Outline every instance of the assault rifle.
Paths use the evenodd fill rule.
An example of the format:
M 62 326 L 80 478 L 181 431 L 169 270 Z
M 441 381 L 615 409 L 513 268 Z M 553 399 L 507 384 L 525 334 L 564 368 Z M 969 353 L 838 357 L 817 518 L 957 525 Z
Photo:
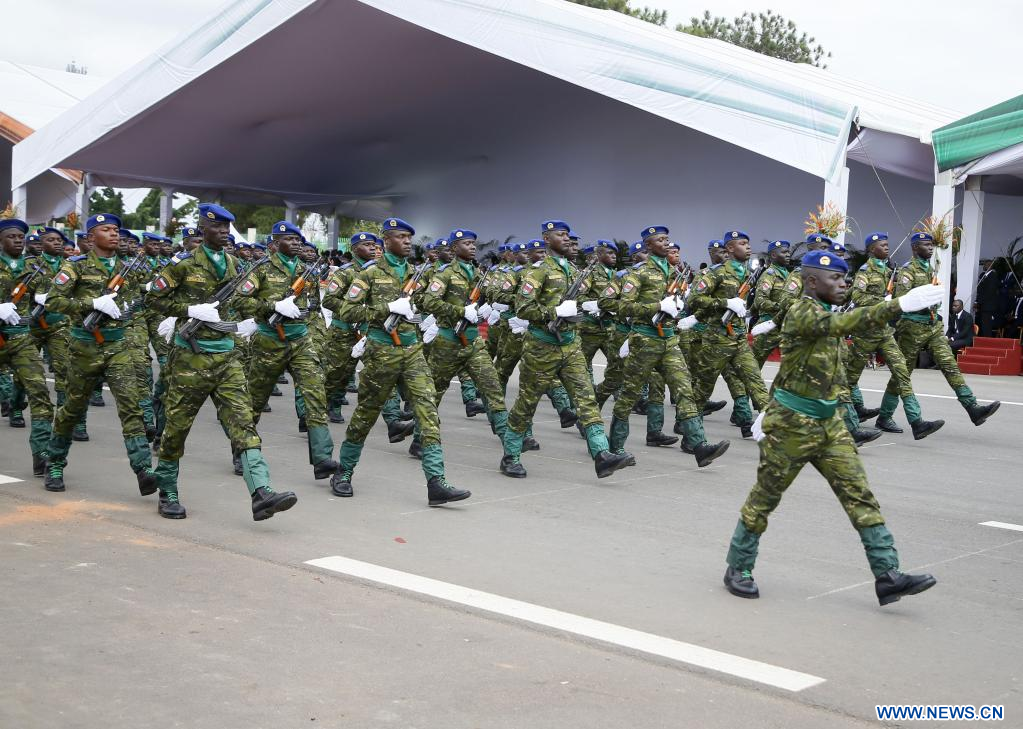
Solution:
M 122 264 L 120 268 L 109 281 L 104 291 L 104 295 L 116 295 L 125 284 L 129 275 L 140 268 L 144 261 L 146 255 L 144 249 L 140 248 L 138 253 L 131 261 Z M 108 318 L 106 314 L 97 310 L 93 310 L 83 320 L 82 328 L 91 333 L 98 344 L 103 344 L 105 340 L 101 331 L 101 326 Z
M 314 280 L 318 280 L 320 275 L 320 270 L 323 257 L 321 256 L 312 264 L 307 266 L 301 277 L 296 278 L 290 287 L 291 292 L 296 298 L 302 294 L 308 284 Z M 268 325 L 276 329 L 278 337 L 280 341 L 286 341 L 285 331 L 283 325 L 283 320 L 287 317 L 275 311 L 268 319 Z
M 423 263 L 415 269 L 413 274 L 405 283 L 402 287 L 401 298 L 410 298 L 417 288 L 420 281 L 428 268 L 429 263 Z M 391 336 L 393 343 L 397 346 L 401 346 L 401 341 L 397 329 L 401 315 L 391 312 L 385 320 L 383 327 L 386 332 Z
M 676 275 L 669 283 L 666 289 L 665 297 L 671 297 L 677 295 L 684 294 L 687 287 L 691 269 L 688 264 L 683 264 L 683 268 L 677 271 Z M 655 315 L 653 322 L 660 337 L 664 337 L 663 328 L 663 323 L 669 318 L 666 312 L 660 311 Z
M 755 288 L 757 281 L 767 267 L 758 265 L 755 269 L 751 261 L 749 264 L 749 271 L 738 292 L 738 297 L 745 300 L 751 289 Z M 731 322 L 736 313 L 729 309 L 724 314 L 721 321 L 723 326 L 724 325 L 729 336 L 734 336 L 734 330 Z
M 478 303 L 481 298 L 485 285 L 493 268 L 492 266 L 484 269 L 481 274 L 478 274 L 475 284 L 468 297 L 467 305 Z M 462 346 L 468 346 L 468 340 L 464 333 L 466 329 L 469 325 L 469 321 L 463 317 L 456 324 L 454 328 L 454 333 L 458 338 Z
M 203 325 L 217 332 L 237 332 L 237 322 L 206 322 L 190 317 L 178 330 L 178 336 L 189 345 L 193 353 L 198 354 L 202 352 L 196 340 L 196 334 Z M 221 286 L 205 303 L 214 303 L 223 304 L 231 298 L 252 271 L 270 261 L 270 256 L 264 256 L 258 260 L 250 267 L 244 270 L 240 267 L 236 275 Z
M 568 288 L 559 303 L 576 299 L 583 284 L 599 264 L 599 260 L 596 257 L 585 269 L 584 268 Z M 548 324 L 547 328 L 550 333 L 554 335 L 558 343 L 561 344 L 562 340 L 559 328 L 567 319 L 560 317 L 556 317 L 553 321 Z

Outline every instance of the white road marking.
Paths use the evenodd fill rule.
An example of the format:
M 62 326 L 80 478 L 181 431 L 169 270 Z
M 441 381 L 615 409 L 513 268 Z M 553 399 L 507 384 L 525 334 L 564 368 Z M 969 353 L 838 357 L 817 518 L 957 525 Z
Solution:
M 931 394 L 916 392 L 916 397 L 926 397 L 940 399 L 957 400 L 957 396 Z M 886 391 L 882 389 L 877 389 L 861 388 L 861 392 L 882 393 Z M 1000 401 L 1002 405 L 1023 406 L 1023 402 L 1005 401 Z M 977 398 L 977 401 L 981 403 L 987 403 L 994 402 L 994 400 L 988 399 Z
M 338 556 L 308 560 L 306 564 L 362 579 L 517 619 L 607 643 L 795 692 L 824 683 L 823 678 L 660 636 L 476 590 L 469 588 Z
M 986 522 L 979 523 L 979 525 L 993 527 L 1003 529 L 1023 532 L 1023 525 L 1014 524 L 996 521 L 988 521 Z
M 24 480 L 19 478 L 0 474 L 0 484 L 13 483 L 21 482 Z

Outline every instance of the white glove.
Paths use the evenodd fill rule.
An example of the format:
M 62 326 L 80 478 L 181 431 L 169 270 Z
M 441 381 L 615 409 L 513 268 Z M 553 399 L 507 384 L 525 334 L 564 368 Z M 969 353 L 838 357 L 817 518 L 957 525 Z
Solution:
M 693 328 L 697 324 L 699 323 L 695 315 L 691 315 L 680 320 L 676 328 L 683 331 Z
M 48 294 L 44 293 L 38 293 L 34 295 L 34 299 L 37 304 L 45 306 Z
M 945 288 L 939 285 L 927 284 L 913 289 L 899 298 L 898 303 L 903 312 L 913 312 L 923 310 L 941 303 L 945 295 Z
M 119 308 L 115 302 L 113 294 L 106 294 L 94 299 L 92 303 L 94 309 L 101 312 L 114 319 L 120 318 L 121 313 Z
M 482 320 L 489 319 L 489 317 L 493 311 L 493 307 L 488 303 L 483 303 L 485 304 L 480 305 L 478 309 L 479 318 Z
M 403 297 L 388 303 L 388 308 L 391 313 L 400 315 L 408 319 L 412 319 L 414 315 L 410 299 Z
M 425 330 L 423 337 L 423 342 L 428 343 L 432 342 L 437 336 L 439 332 L 439 328 L 435 323 Z
M 576 301 L 572 300 L 567 300 L 556 306 L 555 311 L 557 316 L 563 318 L 575 317 L 578 313 Z
M 583 302 L 582 307 L 583 311 L 595 317 L 600 316 L 600 311 L 599 306 L 597 301 L 590 300 Z
M 470 304 L 465 306 L 463 312 L 463 318 L 470 322 L 470 324 L 475 324 L 480 318 L 476 304 Z
M 147 282 L 144 288 L 147 293 L 151 291 L 153 283 L 151 282 Z
M 487 319 L 488 325 L 492 326 L 497 324 L 501 318 L 501 314 L 498 310 L 493 310 L 490 314 Z
M 760 411 L 752 426 L 752 436 L 755 442 L 759 442 L 763 440 L 765 436 L 762 426 L 765 413 Z
M 16 304 L 9 302 L 0 303 L 0 319 L 12 326 L 16 326 L 20 322 L 20 317 L 16 309 Z
M 204 303 L 196 305 L 190 305 L 187 310 L 188 317 L 201 321 L 213 323 L 221 321 L 218 310 L 219 302 L 211 304 L 209 303 Z
M 330 326 L 333 318 L 333 313 L 329 308 L 321 307 L 320 311 L 325 323 L 328 327 Z
M 168 317 L 160 322 L 157 329 L 158 334 L 166 340 L 169 344 L 173 335 L 177 319 L 177 317 Z
M 421 331 L 425 332 L 432 327 L 436 325 L 436 320 L 434 315 L 430 314 L 421 321 L 419 325 Z
M 660 311 L 665 313 L 674 319 L 678 314 L 679 310 L 674 295 L 663 299 L 659 302 Z
M 295 296 L 291 295 L 274 303 L 274 307 L 275 311 L 285 317 L 291 319 L 297 319 L 301 317 L 301 312 L 295 303 Z
M 362 356 L 365 350 L 367 342 L 368 337 L 363 337 L 352 347 L 351 354 L 352 358 L 358 359 Z
M 629 346 L 629 342 L 627 338 L 620 348 L 618 353 L 619 357 L 623 359 L 628 357 L 630 351 Z
M 528 328 L 529 324 L 528 320 L 521 319 L 513 316 L 508 321 L 511 330 L 513 334 L 523 334 Z
M 727 300 L 726 305 L 728 309 L 732 311 L 740 318 L 744 318 L 747 312 L 745 302 L 740 297 L 735 297 Z
M 246 339 L 256 332 L 258 328 L 256 322 L 251 318 L 240 321 L 237 324 L 237 333 Z
M 884 297 L 884 301 L 891 301 L 892 299 L 892 295 L 890 294 L 886 294 Z
M 501 313 L 508 311 L 510 307 L 506 304 L 500 303 L 494 303 L 492 306 L 493 309 Z
M 751 334 L 755 337 L 767 333 L 775 329 L 777 325 L 772 321 L 767 321 L 756 324 L 752 329 Z

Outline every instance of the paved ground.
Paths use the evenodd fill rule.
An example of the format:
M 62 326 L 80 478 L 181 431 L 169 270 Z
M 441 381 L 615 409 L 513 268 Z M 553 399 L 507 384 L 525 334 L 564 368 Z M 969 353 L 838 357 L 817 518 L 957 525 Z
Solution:
M 91 443 L 74 445 L 64 495 L 47 494 L 28 469 L 26 431 L 0 430 L 0 585 L 0 727 L 375 727 L 850 727 L 874 725 L 876 703 L 1004 704 L 1007 726 L 1023 726 L 1023 588 L 1023 531 L 979 525 L 986 520 L 1023 525 L 1023 491 L 1017 450 L 1023 426 L 1023 378 L 970 378 L 979 397 L 1009 401 L 987 426 L 973 427 L 936 371 L 914 375 L 926 417 L 948 422 L 942 432 L 920 443 L 905 435 L 881 438 L 861 452 L 907 569 L 933 571 L 940 583 L 930 592 L 880 609 L 857 536 L 821 477 L 808 469 L 792 486 L 761 545 L 759 602 L 734 599 L 721 585 L 725 553 L 740 505 L 755 475 L 756 445 L 740 441 L 721 413 L 707 420 L 709 438 L 732 437 L 731 451 L 713 467 L 700 470 L 676 448 L 650 449 L 641 444 L 641 419 L 632 419 L 637 466 L 598 482 L 575 430 L 562 430 L 545 402 L 535 424 L 544 449 L 526 456 L 529 479 L 514 482 L 496 473 L 499 452 L 482 416 L 466 420 L 453 388 L 442 409 L 449 476 L 475 494 L 460 506 L 428 510 L 420 465 L 375 430 L 355 479 L 356 498 L 335 500 L 324 482 L 312 482 L 304 441 L 295 428 L 290 385 L 260 426 L 275 484 L 300 494 L 295 510 L 254 524 L 243 483 L 231 473 L 228 446 L 208 406 L 193 430 L 181 477 L 189 519 L 175 523 L 157 517 L 154 497 L 139 497 L 123 454 L 112 406 L 90 411 Z M 500 615 L 474 606 L 471 590 L 442 585 L 409 592 L 411 574 L 569 614 L 545 626 L 528 622 L 540 607 Z M 655 654 L 682 643 L 685 657 L 701 647 L 718 651 L 703 668 L 618 645 L 616 626 L 647 632 Z M 368 580 L 305 563 L 335 555 L 406 573 L 401 577 L 369 566 Z M 797 692 L 771 685 L 771 666 L 821 679 Z M 878 403 L 885 373 L 866 373 L 867 402 Z M 738 679 L 729 655 L 769 664 Z M 587 618 L 610 624 L 585 638 Z M 338 444 L 345 430 L 332 425 Z

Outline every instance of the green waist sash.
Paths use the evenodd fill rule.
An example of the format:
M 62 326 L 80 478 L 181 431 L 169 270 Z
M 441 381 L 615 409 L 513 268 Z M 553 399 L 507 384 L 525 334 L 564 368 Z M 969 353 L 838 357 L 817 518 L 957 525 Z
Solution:
M 937 320 L 932 318 L 931 313 L 913 312 L 903 313 L 901 316 L 902 319 L 919 323 L 930 324 Z
M 54 325 L 66 321 L 68 317 L 64 314 L 48 312 L 45 312 L 42 318 L 47 325 Z M 33 329 L 41 329 L 37 320 L 33 320 L 31 324 Z
M 235 346 L 234 336 L 226 336 L 220 339 L 211 340 L 195 339 L 196 344 L 203 353 L 224 353 L 232 351 Z M 191 346 L 176 333 L 173 342 L 177 346 L 191 351 Z
M 29 333 L 29 325 L 20 326 L 22 325 L 0 325 L 0 334 L 6 337 L 16 336 Z
M 783 389 L 775 387 L 773 397 L 777 402 L 790 410 L 818 420 L 831 418 L 837 410 L 838 400 L 827 400 L 806 398 Z
M 549 344 L 562 345 L 566 345 L 574 341 L 576 335 L 575 331 L 570 330 L 560 332 L 561 339 L 560 343 L 557 337 L 544 328 L 541 328 L 531 324 L 528 328 L 529 333 L 539 340 Z
M 107 342 L 114 342 L 122 340 L 125 335 L 125 327 L 117 327 L 105 328 L 101 327 L 99 331 L 103 339 Z M 71 336 L 76 339 L 83 341 L 96 341 L 94 334 L 80 327 L 71 327 Z
M 391 335 L 381 328 L 368 328 L 367 337 L 371 340 L 385 345 L 395 346 Z M 398 335 L 401 343 L 400 346 L 406 347 L 415 344 L 419 341 L 415 331 L 398 331 Z
M 308 334 L 308 326 L 304 323 L 288 323 L 282 325 L 285 335 L 285 340 L 290 341 L 300 338 Z M 277 329 L 265 323 L 261 322 L 257 324 L 259 333 L 273 339 L 279 339 Z
M 460 339 L 454 332 L 453 328 L 438 327 L 438 335 L 447 340 L 460 343 Z M 463 333 L 469 343 L 473 342 L 478 336 L 478 327 L 471 325 L 466 327 L 465 331 Z
M 656 328 L 652 325 L 636 324 L 632 324 L 632 331 L 650 337 L 660 339 L 666 339 L 675 336 L 674 321 L 668 320 L 661 326 L 664 331 L 664 335 L 659 334 Z

